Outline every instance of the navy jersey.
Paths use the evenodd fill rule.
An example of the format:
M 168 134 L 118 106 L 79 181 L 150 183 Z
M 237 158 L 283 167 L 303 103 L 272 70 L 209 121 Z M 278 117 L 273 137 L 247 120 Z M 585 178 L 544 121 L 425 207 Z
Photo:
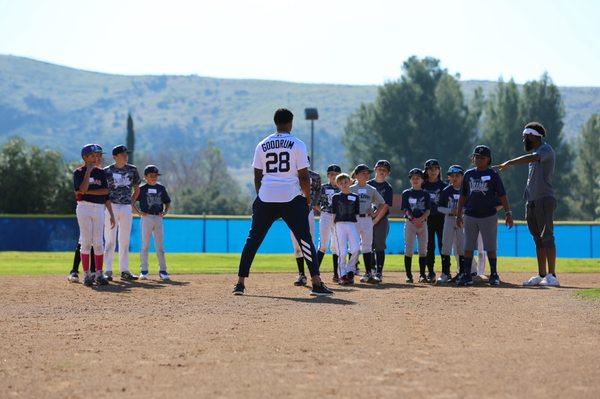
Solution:
M 416 218 L 420 218 L 426 211 L 431 209 L 431 201 L 429 193 L 423 190 L 415 190 L 411 188 L 403 191 L 402 194 L 402 203 L 401 208 L 405 213 L 409 213 L 412 217 Z
M 441 191 L 448 185 L 440 180 L 432 183 L 425 180 L 422 185 L 422 189 L 429 193 L 431 201 L 431 215 L 433 216 L 441 214 L 437 209 L 439 202 L 439 198 Z
M 334 222 L 357 222 L 356 215 L 358 215 L 360 211 L 360 202 L 358 196 L 352 193 L 346 194 L 340 192 L 334 195 L 333 195 L 331 208 L 331 212 L 335 214 Z
M 89 178 L 89 183 L 88 190 L 108 189 L 108 184 L 105 171 L 101 168 L 93 167 L 92 171 Z M 85 165 L 73 171 L 73 186 L 75 191 L 78 191 L 83 181 L 87 168 Z M 102 204 L 106 202 L 108 195 L 96 195 L 84 194 L 77 197 L 78 200 L 95 203 Z
M 393 205 L 393 189 L 389 182 L 385 181 L 380 183 L 373 179 L 366 183 L 375 188 L 384 199 L 385 203 L 390 207 L 394 206 Z M 387 213 L 389 213 L 389 209 L 388 211 Z
M 499 174 L 489 168 L 483 171 L 479 171 L 474 168 L 465 172 L 461 189 L 461 195 L 465 196 L 466 200 L 464 208 L 464 213 L 469 216 L 481 218 L 491 216 L 497 213 L 496 207 L 499 201 L 499 197 L 506 195 L 506 192 Z
M 455 189 L 452 185 L 448 185 L 440 192 L 438 206 L 441 207 L 447 208 L 451 211 L 456 210 L 460 194 L 460 189 Z
M 139 201 L 141 211 L 148 214 L 157 215 L 164 211 L 164 204 L 170 203 L 171 201 L 166 189 L 163 185 L 158 183 L 154 185 L 145 184 L 140 187 L 140 193 L 137 201 Z
M 335 194 L 340 192 L 339 188 L 329 183 L 326 183 L 321 186 L 319 205 L 322 212 L 332 213 L 331 208 L 332 203 L 332 199 Z

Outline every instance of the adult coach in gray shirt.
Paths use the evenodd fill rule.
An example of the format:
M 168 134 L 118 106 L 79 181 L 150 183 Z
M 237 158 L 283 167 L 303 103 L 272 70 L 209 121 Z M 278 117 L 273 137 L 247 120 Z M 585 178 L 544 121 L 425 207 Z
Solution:
M 555 272 L 556 254 L 555 241 L 553 231 L 553 221 L 556 204 L 552 182 L 555 164 L 555 152 L 551 146 L 543 140 L 547 134 L 545 128 L 539 122 L 530 122 L 525 127 L 522 134 L 525 151 L 532 153 L 505 162 L 495 167 L 499 171 L 503 171 L 512 166 L 528 164 L 529 170 L 524 196 L 527 202 L 526 211 L 526 217 L 528 228 L 535 242 L 539 273 L 522 284 L 529 286 L 541 285 L 548 286 L 560 286 Z M 546 262 L 549 268 L 546 273 Z

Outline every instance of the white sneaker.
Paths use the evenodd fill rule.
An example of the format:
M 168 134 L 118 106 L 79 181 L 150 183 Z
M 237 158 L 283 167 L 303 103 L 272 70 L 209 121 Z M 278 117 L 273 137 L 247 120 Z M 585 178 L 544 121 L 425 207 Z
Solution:
M 528 280 L 524 282 L 523 281 L 523 286 L 538 286 L 543 280 L 544 279 L 540 276 L 539 275 L 532 277 Z
M 439 284 L 446 284 L 450 282 L 450 280 L 449 276 L 443 273 L 442 273 L 438 279 L 437 279 L 436 283 Z
M 540 282 L 539 285 L 542 286 L 552 286 L 559 287 L 560 285 L 558 279 L 551 274 L 547 274 Z
M 371 279 L 371 275 L 370 273 L 366 273 L 360 278 L 360 282 L 363 283 L 367 283 Z
M 159 277 L 164 281 L 169 281 L 170 279 L 170 277 L 167 271 L 160 271 L 159 273 Z
M 79 282 L 79 278 L 77 273 L 73 272 L 68 276 L 68 281 L 73 283 L 77 283 Z
M 139 279 L 142 280 L 148 280 L 149 276 L 149 275 L 148 271 L 142 271 L 139 276 Z

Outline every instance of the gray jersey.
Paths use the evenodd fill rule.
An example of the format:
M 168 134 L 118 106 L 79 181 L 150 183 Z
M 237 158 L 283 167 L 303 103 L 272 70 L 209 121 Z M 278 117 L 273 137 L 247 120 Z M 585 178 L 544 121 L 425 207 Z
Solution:
M 115 164 L 112 164 L 104 168 L 107 177 L 109 192 L 109 200 L 115 204 L 123 204 L 127 205 L 131 204 L 131 198 L 133 187 L 141 183 L 141 179 L 137 169 L 134 165 L 127 164 L 121 169 L 117 168 Z
M 358 196 L 360 200 L 360 214 L 367 214 L 372 212 L 372 205 L 379 206 L 385 203 L 385 201 L 379 192 L 372 186 L 367 184 L 361 187 L 356 183 L 350 187 L 350 191 Z
M 319 174 L 309 169 L 310 184 L 311 206 L 311 208 L 317 206 L 319 201 L 321 189 L 321 178 Z
M 555 162 L 555 152 L 549 144 L 544 143 L 534 152 L 540 157 L 539 161 L 529 163 L 529 170 L 526 188 L 525 189 L 524 198 L 528 201 L 533 201 L 545 197 L 554 197 L 554 192 L 552 184 L 552 180 L 554 172 Z

